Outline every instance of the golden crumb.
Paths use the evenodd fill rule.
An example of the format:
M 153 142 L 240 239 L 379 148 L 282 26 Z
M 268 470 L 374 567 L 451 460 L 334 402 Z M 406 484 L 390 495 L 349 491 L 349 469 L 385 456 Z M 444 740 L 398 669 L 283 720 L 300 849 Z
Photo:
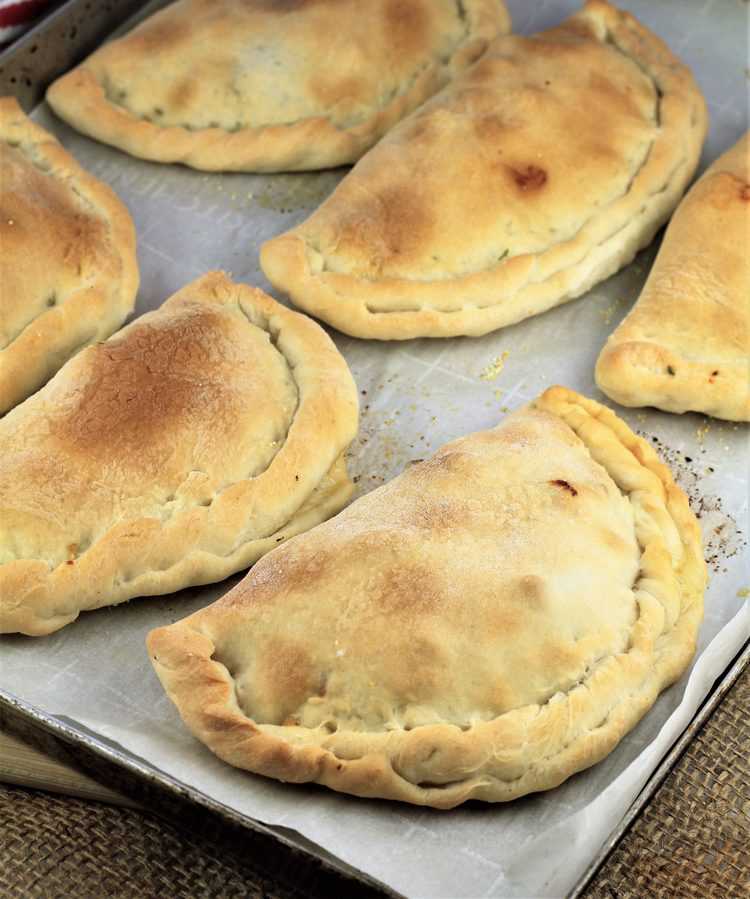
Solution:
M 742 587 L 744 588 L 739 589 L 736 594 L 738 598 L 742 598 L 744 599 L 750 597 L 750 588 L 746 587 Z
M 483 380 L 494 380 L 503 370 L 505 362 L 509 355 L 509 351 L 504 351 L 482 370 L 480 377 Z

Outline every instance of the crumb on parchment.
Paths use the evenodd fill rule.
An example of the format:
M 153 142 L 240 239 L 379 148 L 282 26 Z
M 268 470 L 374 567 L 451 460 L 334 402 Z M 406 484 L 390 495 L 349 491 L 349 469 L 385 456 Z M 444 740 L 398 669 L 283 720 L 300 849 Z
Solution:
M 614 297 L 606 308 L 601 308 L 598 310 L 603 320 L 605 325 L 610 326 L 613 317 L 623 306 L 627 305 L 629 301 L 627 297 L 622 296 Z
M 503 370 L 505 362 L 509 356 L 510 352 L 508 350 L 504 351 L 485 367 L 480 374 L 480 379 L 489 381 L 495 379 Z

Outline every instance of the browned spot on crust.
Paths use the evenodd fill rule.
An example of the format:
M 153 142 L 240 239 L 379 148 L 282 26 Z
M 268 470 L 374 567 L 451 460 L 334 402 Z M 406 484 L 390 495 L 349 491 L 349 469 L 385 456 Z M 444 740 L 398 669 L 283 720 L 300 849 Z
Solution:
M 415 55 L 421 52 L 428 42 L 429 22 L 427 8 L 422 0 L 390 0 L 385 9 L 385 21 L 387 38 L 397 55 Z
M 381 233 L 385 236 L 391 254 L 396 255 L 422 248 L 432 228 L 433 220 L 431 213 L 416 192 L 402 187 L 393 187 L 381 192 L 379 196 L 380 204 L 380 214 L 383 220 L 383 229 Z
M 642 117 L 638 102 L 638 94 L 612 80 L 600 72 L 594 71 L 589 74 L 589 84 L 591 89 L 601 94 L 602 100 L 613 113 L 626 117 L 631 117 L 635 120 Z M 609 152 L 608 146 L 605 152 Z
M 196 92 L 196 83 L 188 79 L 183 79 L 175 84 L 167 96 L 167 102 L 169 106 L 179 109 L 184 108 L 189 105 Z
M 571 493 L 572 496 L 577 496 L 578 492 L 576 488 L 563 479 L 557 479 L 550 481 L 550 484 L 558 486 Z
M 513 701 L 515 697 L 513 689 L 505 683 L 501 681 L 489 682 L 486 685 L 486 689 L 484 693 L 484 698 L 487 708 L 492 709 L 495 715 L 499 715 L 513 708 Z
M 436 472 L 443 471 L 453 473 L 464 471 L 472 468 L 474 460 L 471 454 L 456 448 L 445 450 L 440 450 L 433 456 L 411 469 L 411 473 L 421 477 L 426 476 L 432 477 Z
M 178 23 L 173 17 L 167 21 L 147 21 L 144 26 L 129 37 L 131 51 L 135 58 L 136 52 L 157 53 L 191 39 L 192 33 L 189 21 Z
M 574 646 L 562 640 L 556 641 L 549 641 L 542 643 L 538 655 L 538 670 L 563 673 L 577 671 L 580 664 L 580 660 Z
M 280 710 L 280 720 L 285 721 L 314 691 L 320 680 L 312 659 L 304 646 L 288 637 L 269 637 L 263 648 L 256 669 L 262 685 L 259 690 L 260 694 L 267 698 L 270 704 Z
M 323 69 L 310 79 L 309 88 L 314 97 L 327 107 L 333 107 L 340 103 L 351 104 L 363 99 L 366 95 L 366 87 L 357 75 L 343 76 L 337 72 L 333 72 Z
M 500 637 L 506 637 L 507 635 L 520 632 L 526 625 L 528 618 L 528 609 L 524 608 L 523 603 L 517 603 L 509 602 L 507 594 L 489 606 L 486 613 L 487 621 L 483 636 L 490 642 L 495 642 Z
M 435 132 L 435 127 L 433 123 L 433 118 L 427 114 L 415 114 L 403 123 L 402 128 L 402 141 L 408 139 L 409 142 L 423 141 L 428 144 L 433 140 Z
M 490 145 L 497 144 L 506 133 L 508 126 L 501 116 L 496 113 L 491 113 L 476 119 L 473 124 L 474 132 L 480 142 Z
M 364 202 L 356 200 L 349 208 L 339 227 L 339 243 L 343 246 L 347 244 L 367 252 L 373 268 L 377 270 L 379 264 L 398 256 L 421 253 L 425 245 L 430 243 L 435 216 L 419 194 L 418 186 L 386 186 Z
M 442 594 L 441 586 L 428 566 L 398 562 L 394 566 L 385 570 L 371 596 L 371 600 L 380 610 L 388 615 L 397 614 L 410 617 L 418 617 L 437 612 L 441 604 Z
M 401 525 L 415 527 L 432 532 L 445 531 L 450 532 L 465 525 L 471 513 L 468 504 L 453 500 L 433 500 L 417 506 L 406 516 L 401 517 L 399 521 Z
M 18 150 L 0 144 L 0 183 L 2 190 L 0 201 L 0 225 L 3 229 L 0 259 L 0 291 L 9 295 L 17 290 L 14 283 L 17 278 L 22 282 L 21 287 L 28 287 L 29 281 L 45 281 L 48 275 L 54 275 L 49 268 L 64 264 L 71 269 L 89 262 L 106 247 L 107 225 L 101 218 L 83 212 L 79 201 L 68 184 L 39 170 Z
M 390 665 L 381 672 L 383 686 L 406 702 L 425 702 L 439 695 L 448 689 L 452 678 L 450 670 L 449 658 L 440 645 L 425 634 L 413 633 L 398 642 L 394 649 L 394 653 L 399 660 L 398 664 Z
M 545 583 L 543 579 L 536 575 L 525 575 L 517 581 L 515 595 L 523 604 L 531 609 L 537 610 L 542 608 L 544 604 L 545 587 Z
M 713 371 L 712 371 L 709 377 L 709 383 L 713 384 L 714 383 L 716 378 L 719 374 L 719 370 L 715 370 Z
M 218 380 L 207 377 L 223 352 L 220 313 L 203 305 L 189 306 L 158 324 L 142 323 L 119 340 L 115 339 L 90 349 L 86 362 L 85 379 L 64 414 L 54 420 L 55 436 L 70 448 L 87 454 L 139 461 L 146 447 L 157 447 L 169 442 L 170 425 L 215 415 L 218 420 L 229 412 L 230 393 Z
M 740 200 L 744 202 L 750 202 L 750 184 L 745 184 L 740 190 Z
M 309 590 L 327 575 L 331 568 L 332 561 L 328 554 L 322 551 L 309 556 L 304 549 L 297 553 L 296 545 L 292 543 L 284 546 L 282 550 L 262 559 L 254 566 L 245 583 L 243 589 L 230 592 L 221 601 L 223 605 L 232 606 L 256 605 L 268 602 L 273 603 L 281 592 L 292 593 L 298 590 Z
M 522 191 L 526 192 L 540 189 L 547 183 L 548 177 L 545 170 L 533 164 L 529 164 L 524 168 L 515 168 L 507 165 L 507 168 L 517 186 Z

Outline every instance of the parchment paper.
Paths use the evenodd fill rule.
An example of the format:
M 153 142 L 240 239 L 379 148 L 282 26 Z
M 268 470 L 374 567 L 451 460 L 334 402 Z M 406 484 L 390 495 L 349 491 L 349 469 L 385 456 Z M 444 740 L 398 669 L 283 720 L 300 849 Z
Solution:
M 223 594 L 237 580 L 82 615 L 78 622 L 47 638 L 4 637 L 0 642 L 0 688 L 112 741 L 156 767 L 248 816 L 292 831 L 405 894 L 412 897 L 561 896 L 572 887 L 750 631 L 750 610 L 742 595 L 750 584 L 747 548 L 749 428 L 690 415 L 678 417 L 652 411 L 616 409 L 633 427 L 651 439 L 676 472 L 702 518 L 712 573 L 697 657 L 688 675 L 663 694 L 649 714 L 606 760 L 551 792 L 496 806 L 474 803 L 445 814 L 394 803 L 357 800 L 315 787 L 285 785 L 237 771 L 222 763 L 188 734 L 153 674 L 143 644 L 150 628 L 181 618 Z M 362 423 L 349 460 L 361 494 L 397 474 L 408 461 L 424 457 L 448 440 L 494 423 L 556 381 L 601 399 L 593 383 L 593 363 L 606 338 L 637 297 L 656 250 L 652 246 L 629 267 L 575 302 L 484 338 L 382 344 L 334 336 L 361 389 Z M 74 134 L 43 106 L 34 113 L 82 163 L 117 191 L 131 209 L 138 231 L 142 283 L 136 315 L 155 307 L 183 284 L 211 268 L 227 268 L 236 278 L 270 289 L 258 268 L 259 243 L 304 218 L 331 191 L 343 172 L 279 176 L 211 175 L 139 161 Z M 709 101 L 712 123 L 702 167 L 735 141 L 748 126 L 748 6 L 741 0 L 633 0 L 624 3 L 691 65 Z M 510 1 L 516 31 L 528 33 L 557 22 L 578 6 L 568 0 Z

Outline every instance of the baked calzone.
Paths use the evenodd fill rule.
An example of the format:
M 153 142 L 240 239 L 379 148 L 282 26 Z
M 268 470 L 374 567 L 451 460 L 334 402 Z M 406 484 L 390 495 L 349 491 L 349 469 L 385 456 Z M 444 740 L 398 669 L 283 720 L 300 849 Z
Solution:
M 681 675 L 694 652 L 706 580 L 699 527 L 685 497 L 652 449 L 606 407 L 557 386 L 495 428 L 450 443 L 388 484 L 358 500 L 338 516 L 268 554 L 224 599 L 172 625 L 150 632 L 148 646 L 157 674 L 191 731 L 223 759 L 235 766 L 290 782 L 312 781 L 352 794 L 450 808 L 470 798 L 499 802 L 553 787 L 604 757 L 650 708 L 660 691 Z
M 750 140 L 747 133 L 736 145 L 715 161 L 691 189 L 672 217 L 658 255 L 636 305 L 610 337 L 596 364 L 596 380 L 600 389 L 625 406 L 653 406 L 672 412 L 696 411 L 735 421 L 750 421 Z
M 279 305 L 260 290 L 231 282 L 223 273 L 210 273 L 179 291 L 158 310 L 142 316 L 107 341 L 84 350 L 66 364 L 46 386 L 0 421 L 0 632 L 46 635 L 74 620 L 81 611 L 221 579 L 255 561 L 263 553 L 341 509 L 353 490 L 342 455 L 357 432 L 357 391 L 345 362 L 323 330 L 310 320 Z
M 53 136 L 26 117 L 14 98 L 0 98 L 0 415 L 38 389 L 68 358 L 86 344 L 106 338 L 120 326 L 134 305 L 139 279 L 135 249 L 135 231 L 128 210 L 109 188 L 82 169 Z
M 521 320 L 581 294 L 631 260 L 638 249 L 647 244 L 678 202 L 697 164 L 707 127 L 705 103 L 690 73 L 657 38 L 633 18 L 601 0 L 589 0 L 584 9 L 555 29 L 529 37 L 499 36 L 478 63 L 394 129 L 353 168 L 330 197 L 307 221 L 263 246 L 260 260 L 267 277 L 299 306 L 351 336 L 386 339 L 482 334 Z
M 46 98 L 56 112 L 79 131 L 137 156 L 161 162 L 179 162 L 203 170 L 269 171 L 318 169 L 355 161 L 393 125 L 481 55 L 491 38 L 511 28 L 504 0 L 223 0 L 180 0 L 147 19 L 121 39 L 108 43 L 50 87 Z

